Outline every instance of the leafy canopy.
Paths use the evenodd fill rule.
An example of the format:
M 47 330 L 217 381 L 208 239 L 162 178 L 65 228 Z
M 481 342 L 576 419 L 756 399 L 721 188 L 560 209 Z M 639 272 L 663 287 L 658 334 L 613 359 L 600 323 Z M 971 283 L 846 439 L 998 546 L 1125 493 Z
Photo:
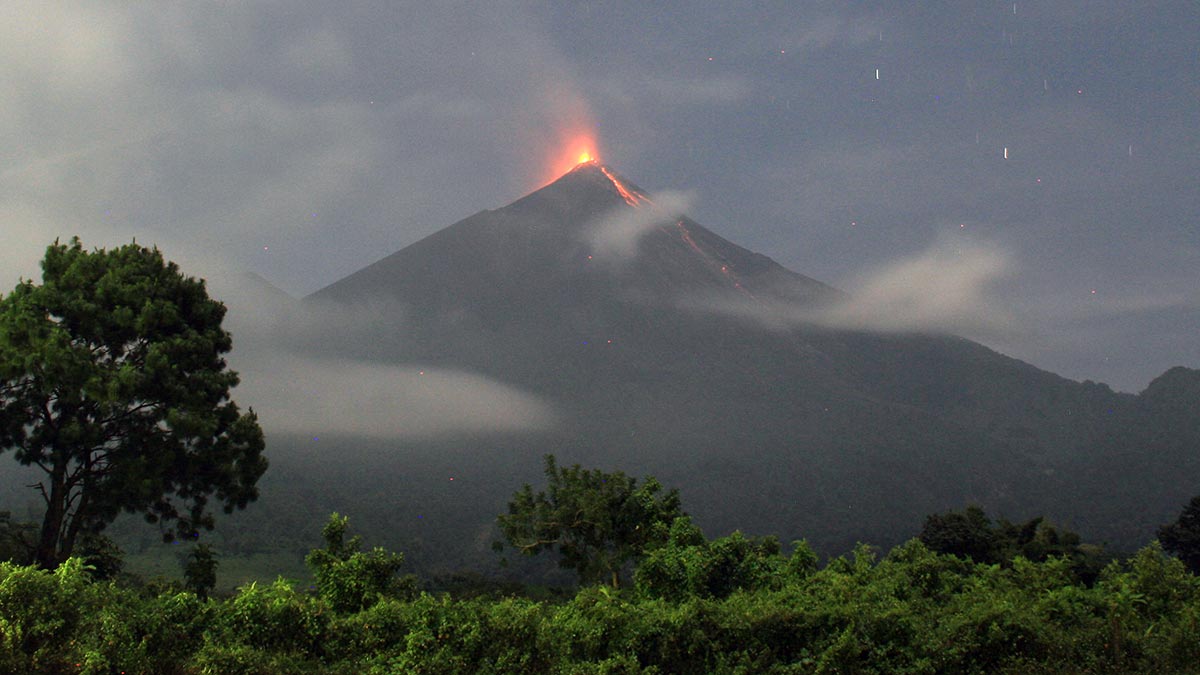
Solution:
M 1094 582 L 1103 564 L 1103 552 L 1100 546 L 1083 543 L 1077 533 L 1051 524 L 1042 517 L 1036 517 L 1022 523 L 1016 523 L 1003 519 L 993 522 L 980 507 L 972 505 L 960 512 L 953 511 L 942 514 L 933 514 L 927 517 L 919 537 L 920 541 L 935 552 L 959 556 L 980 563 L 1010 566 L 1017 556 L 1039 562 L 1055 557 L 1068 558 L 1071 562 L 1072 572 L 1088 583 Z
M 1163 526 L 1158 530 L 1157 538 L 1164 550 L 1178 556 L 1193 574 L 1200 574 L 1200 495 L 1191 499 L 1175 522 Z
M 648 553 L 638 565 L 634 577 L 637 589 L 645 596 L 680 601 L 690 598 L 724 598 L 739 590 L 778 589 L 786 583 L 807 576 L 816 570 L 816 555 L 805 541 L 795 542 L 795 551 L 790 558 L 782 555 L 778 539 L 774 537 L 747 537 L 737 530 L 728 536 L 709 541 L 687 515 L 675 520 L 670 529 L 668 542 Z
M 157 250 L 130 244 L 111 250 L 85 251 L 76 237 L 69 244 L 53 243 L 42 260 L 42 284 L 25 279 L 0 302 L 0 452 L 12 449 L 16 459 L 45 473 L 37 487 L 46 507 L 37 543 L 36 561 L 49 568 L 70 555 L 81 535 L 98 533 L 122 511 L 142 512 L 149 522 L 174 521 L 163 537 L 196 536 L 199 527 L 213 527 L 207 500 L 214 495 L 227 512 L 244 507 L 258 496 L 254 485 L 265 470 L 262 433 L 252 411 L 243 415 L 228 395 L 239 379 L 222 358 L 231 348 L 230 334 L 221 328 L 225 305 L 208 297 L 204 281 L 185 276 Z
M 575 465 L 568 468 L 559 467 L 553 454 L 545 457 L 546 491 L 535 493 L 528 483 L 515 494 L 506 514 L 498 517 L 499 528 L 508 543 L 523 554 L 531 555 L 557 547 L 561 567 L 576 570 L 581 583 L 610 582 L 614 588 L 620 586 L 620 571 L 625 564 L 639 557 L 648 549 L 667 541 L 671 524 L 683 514 L 677 489 L 662 492 L 662 486 L 654 477 L 646 477 L 643 484 L 619 471 L 608 473 Z

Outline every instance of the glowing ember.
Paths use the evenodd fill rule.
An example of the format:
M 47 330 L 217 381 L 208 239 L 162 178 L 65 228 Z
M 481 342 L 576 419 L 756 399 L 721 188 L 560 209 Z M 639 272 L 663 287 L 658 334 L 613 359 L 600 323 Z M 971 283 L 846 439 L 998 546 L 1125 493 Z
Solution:
M 696 243 L 682 220 L 676 222 L 676 226 L 680 232 L 682 240 L 692 248 L 699 255 L 707 259 L 709 258 L 708 254 L 703 251 Z
M 726 265 L 714 259 L 712 255 L 701 248 L 693 238 L 683 220 L 674 223 L 680 234 L 681 239 L 696 253 L 702 257 L 711 267 L 718 268 L 721 274 L 733 283 L 734 288 L 753 299 L 757 300 L 756 296 L 742 285 L 736 273 Z
M 582 164 L 583 163 L 587 163 L 593 161 L 593 158 L 589 151 L 584 151 L 579 155 L 578 162 Z
M 599 167 L 603 173 L 610 181 L 627 204 L 635 207 L 644 201 L 649 203 L 651 200 L 644 195 L 635 192 L 631 190 L 626 186 L 604 166 Z

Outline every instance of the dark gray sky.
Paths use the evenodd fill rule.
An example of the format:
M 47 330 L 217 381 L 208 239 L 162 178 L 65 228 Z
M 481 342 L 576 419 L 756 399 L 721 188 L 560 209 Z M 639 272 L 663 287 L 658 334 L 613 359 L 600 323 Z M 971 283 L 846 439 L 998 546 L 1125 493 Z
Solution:
M 480 209 L 502 206 L 546 182 L 590 135 L 601 159 L 647 190 L 684 192 L 691 216 L 716 232 L 800 272 L 873 299 L 880 309 L 926 302 L 913 313 L 1055 372 L 1136 392 L 1170 365 L 1200 366 L 1200 9 L 1196 2 L 792 2 L 773 3 L 129 2 L 5 2 L 0 8 L 0 222 L 4 232 L 3 288 L 35 273 L 41 250 L 57 236 L 80 235 L 88 247 L 150 242 L 219 289 L 233 270 L 255 271 L 295 296 L 307 294 Z

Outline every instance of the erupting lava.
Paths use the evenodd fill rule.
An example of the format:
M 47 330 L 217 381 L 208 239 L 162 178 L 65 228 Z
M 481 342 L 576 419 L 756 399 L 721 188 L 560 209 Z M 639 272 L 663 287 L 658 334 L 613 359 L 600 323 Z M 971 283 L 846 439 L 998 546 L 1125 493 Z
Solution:
M 542 184 L 547 184 L 554 181 L 580 164 L 598 161 L 597 143 L 593 134 L 589 132 L 578 132 L 565 137 L 564 141 L 549 159 L 547 163 L 549 173 L 542 178 Z
M 624 184 L 624 182 L 599 162 L 596 150 L 596 140 L 590 132 L 579 132 L 570 136 L 550 163 L 552 173 L 543 181 L 544 185 L 552 182 L 583 164 L 595 164 L 628 205 L 636 207 L 644 203 L 653 203 L 646 195 Z

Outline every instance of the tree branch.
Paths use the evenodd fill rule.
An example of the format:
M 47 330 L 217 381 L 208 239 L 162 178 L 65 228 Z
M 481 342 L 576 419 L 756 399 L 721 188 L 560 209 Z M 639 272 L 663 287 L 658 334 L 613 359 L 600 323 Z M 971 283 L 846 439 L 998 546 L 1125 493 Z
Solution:
M 525 544 L 513 544 L 521 553 L 529 553 L 533 550 L 541 546 L 546 546 L 561 543 L 562 539 L 558 538 L 559 539 L 545 540 L 537 540 L 531 543 Z
M 50 504 L 50 500 L 49 496 L 46 491 L 44 483 L 38 482 L 40 483 L 27 485 L 26 487 L 31 488 L 36 487 L 40 493 L 46 505 L 49 506 Z

